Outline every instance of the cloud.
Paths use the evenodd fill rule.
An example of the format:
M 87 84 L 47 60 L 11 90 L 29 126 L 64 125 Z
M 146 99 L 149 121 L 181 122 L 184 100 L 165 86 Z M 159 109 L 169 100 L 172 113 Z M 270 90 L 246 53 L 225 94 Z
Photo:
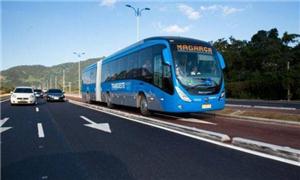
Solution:
M 190 26 L 179 26 L 178 24 L 174 24 L 166 26 L 167 25 L 162 25 L 162 23 L 160 22 L 154 22 L 156 23 L 152 23 L 152 25 L 156 31 L 160 32 L 172 34 L 173 33 L 178 33 L 176 34 L 184 33 L 188 32 L 190 30 Z
M 163 32 L 172 33 L 184 33 L 188 31 L 189 31 L 190 27 L 189 29 L 189 26 L 185 26 L 181 27 L 179 25 L 175 24 L 174 25 L 170 25 L 163 28 L 162 29 Z
M 188 17 L 188 18 L 192 20 L 196 20 L 200 18 L 201 16 L 199 12 L 194 10 L 193 8 L 185 4 L 179 4 L 177 7 L 181 13 L 182 13 Z
M 239 12 L 243 11 L 245 9 L 236 8 L 227 6 L 219 5 L 211 5 L 209 6 L 201 6 L 200 9 L 202 11 L 218 12 L 220 12 L 225 16 Z
M 234 8 L 232 7 L 224 6 L 223 9 L 223 14 L 226 15 L 232 14 L 243 11 L 243 9 Z
M 118 0 L 102 0 L 100 4 L 102 6 L 113 7 L 117 1 Z

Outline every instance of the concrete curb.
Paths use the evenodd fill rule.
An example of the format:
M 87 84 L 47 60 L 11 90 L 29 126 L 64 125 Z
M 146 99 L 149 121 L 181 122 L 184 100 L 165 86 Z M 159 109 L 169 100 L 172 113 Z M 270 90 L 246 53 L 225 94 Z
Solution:
M 213 140 L 221 142 L 226 142 L 231 140 L 231 139 L 228 135 L 220 133 L 204 130 L 193 127 L 190 127 L 182 125 L 166 122 L 162 121 L 149 117 L 145 117 L 140 115 L 132 114 L 116 110 L 103 107 L 95 105 L 89 104 L 84 103 L 72 100 L 69 99 L 69 102 L 78 105 L 96 110 L 97 110 L 114 115 L 125 118 L 130 118 L 141 121 L 153 124 L 164 127 L 181 131 L 186 133 Z
M 234 137 L 233 139 L 232 137 L 232 144 L 237 146 L 250 149 L 261 152 L 265 153 L 270 154 L 281 157 L 300 162 L 300 150 L 282 146 L 275 145 L 263 142 L 252 140 L 247 139 L 238 137 Z
M 234 118 L 238 118 L 240 120 L 256 122 L 261 123 L 269 123 L 274 124 L 285 125 L 300 126 L 300 122 L 284 120 L 276 119 L 264 118 L 248 116 L 233 115 L 225 114 L 220 114 L 216 113 L 217 116 L 229 117 Z M 209 114 L 211 114 L 210 112 Z
M 224 105 L 227 107 L 233 107 L 248 108 L 255 108 L 264 109 L 268 109 L 283 110 L 296 110 L 296 108 L 282 107 L 268 106 L 252 105 L 245 105 L 229 104 Z

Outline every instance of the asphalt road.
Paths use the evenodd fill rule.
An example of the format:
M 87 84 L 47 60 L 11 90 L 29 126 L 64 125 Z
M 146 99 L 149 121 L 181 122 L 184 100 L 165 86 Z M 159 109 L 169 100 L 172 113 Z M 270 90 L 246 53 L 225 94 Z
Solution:
M 1 179 L 103 179 L 201 179 L 256 179 L 300 179 L 300 167 L 219 146 L 160 129 L 141 124 L 68 103 L 46 103 L 42 102 L 36 106 L 10 106 L 8 102 L 3 102 L 1 106 L 1 118 L 10 117 L 1 127 L 13 127 L 1 133 Z M 111 133 L 101 131 L 84 125 L 92 122 L 99 123 L 109 123 Z M 43 132 L 38 133 L 38 122 L 42 125 Z M 84 120 L 80 116 L 88 118 L 90 122 Z M 43 139 L 38 136 L 44 134 Z
M 300 109 L 300 102 L 293 101 L 289 102 L 285 101 L 273 101 L 255 100 L 249 100 L 231 99 L 226 99 L 226 103 L 229 104 L 242 105 L 259 106 L 276 107 L 291 108 Z

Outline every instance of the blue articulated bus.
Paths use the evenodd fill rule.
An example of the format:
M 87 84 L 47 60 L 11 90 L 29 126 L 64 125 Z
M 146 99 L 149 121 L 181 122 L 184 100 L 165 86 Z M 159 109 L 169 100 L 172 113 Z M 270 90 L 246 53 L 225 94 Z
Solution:
M 82 99 L 87 102 L 95 101 L 104 102 L 111 108 L 115 105 L 121 105 L 135 107 L 139 108 L 143 115 L 149 115 L 151 111 L 157 111 L 179 113 L 203 112 L 223 109 L 225 104 L 224 75 L 222 71 L 225 67 L 224 59 L 220 53 L 213 47 L 209 43 L 195 39 L 179 37 L 151 37 L 138 42 L 100 61 L 85 68 L 82 75 Z

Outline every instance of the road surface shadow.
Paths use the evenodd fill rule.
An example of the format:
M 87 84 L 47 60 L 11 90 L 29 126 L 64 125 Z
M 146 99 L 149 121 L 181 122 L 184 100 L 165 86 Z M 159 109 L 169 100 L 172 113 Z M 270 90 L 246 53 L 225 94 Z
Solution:
M 100 151 L 91 151 L 87 152 L 69 153 L 54 154 L 50 154 L 39 156 L 31 157 L 11 164 L 6 166 L 2 166 L 2 179 L 53 179 L 57 180 L 61 179 L 65 180 L 70 179 L 77 179 L 75 180 L 85 179 L 134 179 L 129 173 L 126 166 L 122 161 L 117 158 L 113 156 Z

